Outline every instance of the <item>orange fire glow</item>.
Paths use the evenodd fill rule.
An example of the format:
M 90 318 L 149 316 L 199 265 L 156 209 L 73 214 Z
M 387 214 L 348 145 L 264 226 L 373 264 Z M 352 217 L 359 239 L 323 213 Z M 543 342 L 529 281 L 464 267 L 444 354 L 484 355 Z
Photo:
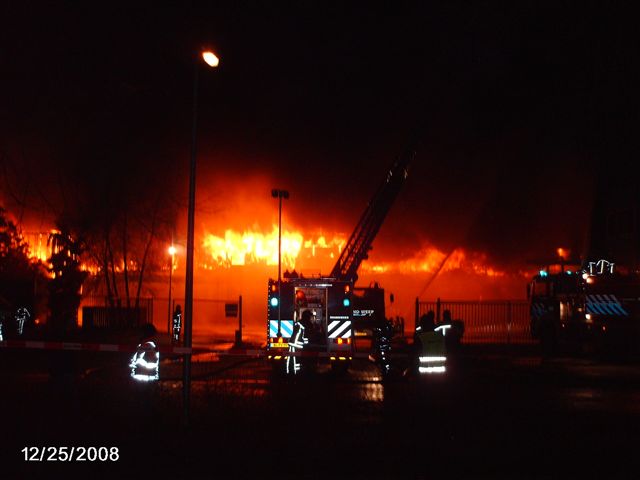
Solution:
M 266 233 L 256 231 L 246 230 L 242 233 L 227 229 L 222 237 L 207 233 L 204 237 L 203 246 L 207 253 L 206 269 L 217 266 L 226 267 L 256 263 L 263 263 L 267 265 L 278 265 L 278 225 L 273 225 L 271 231 Z M 285 268 L 294 269 L 301 258 L 314 257 L 324 251 L 329 259 L 334 258 L 344 245 L 345 241 L 342 236 L 335 235 L 329 240 L 322 234 L 314 236 L 304 235 L 299 231 L 282 230 L 282 263 Z
M 21 234 L 23 239 L 27 244 L 28 248 L 28 255 L 31 260 L 39 260 L 45 263 L 51 255 L 51 247 L 47 244 L 49 233 L 33 232 L 26 232 Z
M 240 231 L 227 229 L 220 235 L 205 233 L 201 244 L 206 254 L 199 265 L 207 270 L 254 264 L 273 266 L 278 264 L 278 227 L 275 223 L 269 231 L 261 231 L 257 228 Z M 346 244 L 347 237 L 341 233 L 328 234 L 324 232 L 304 233 L 299 229 L 282 229 L 282 263 L 284 269 L 313 270 L 321 269 L 327 275 Z M 447 256 L 444 252 L 431 245 L 418 247 L 411 257 L 393 261 L 385 260 L 381 251 L 373 250 L 369 259 L 363 262 L 360 269 L 363 274 L 415 274 L 436 272 Z M 451 253 L 442 266 L 442 273 L 457 270 L 489 277 L 503 277 L 506 273 L 489 265 L 486 255 L 459 248 Z M 47 243 L 47 234 L 25 234 L 30 250 L 30 257 L 46 262 L 51 254 L 50 247 Z M 101 270 L 96 266 L 83 263 L 81 269 L 95 275 Z M 124 265 L 116 265 L 115 269 L 118 273 L 123 271 Z M 128 270 L 136 270 L 137 266 L 132 260 Z M 175 258 L 174 271 L 179 262 Z
M 404 274 L 425 273 L 432 273 L 436 272 L 442 263 L 442 272 L 457 270 L 461 270 L 491 277 L 503 276 L 506 273 L 487 266 L 487 259 L 485 254 L 469 253 L 462 249 L 457 249 L 445 260 L 447 254 L 432 246 L 428 246 L 421 249 L 409 259 L 392 262 L 364 262 L 361 268 L 363 272 L 380 273 L 400 273 Z
M 203 244 L 208 257 L 203 266 L 209 270 L 217 267 L 228 268 L 232 266 L 253 264 L 278 265 L 278 227 L 274 224 L 271 231 L 266 233 L 255 230 L 246 230 L 242 232 L 227 229 L 221 237 L 210 233 L 205 234 Z M 313 235 L 305 234 L 299 230 L 282 230 L 282 259 L 283 267 L 288 269 L 303 268 L 309 264 L 308 259 L 316 259 L 316 264 L 320 262 L 327 273 L 346 244 L 346 237 L 341 234 L 326 235 L 322 234 Z M 424 246 L 408 259 L 393 261 L 380 261 L 374 251 L 371 259 L 363 262 L 361 272 L 377 274 L 392 273 L 411 274 L 436 272 L 448 255 L 432 246 Z M 462 270 L 471 273 L 493 277 L 504 276 L 505 272 L 493 268 L 487 265 L 486 255 L 468 252 L 463 249 L 456 249 L 443 264 L 442 271 Z
M 53 253 L 56 253 L 48 241 L 50 233 L 55 233 L 58 231 L 53 229 L 48 232 L 22 232 L 22 239 L 26 242 L 28 250 L 28 258 L 34 261 L 41 261 L 45 266 L 50 267 L 49 259 Z M 92 275 L 97 275 L 100 271 L 98 267 L 83 261 L 80 266 L 80 270 L 88 272 Z M 51 273 L 50 276 L 53 278 L 55 274 Z M 122 271 L 116 267 L 116 271 Z

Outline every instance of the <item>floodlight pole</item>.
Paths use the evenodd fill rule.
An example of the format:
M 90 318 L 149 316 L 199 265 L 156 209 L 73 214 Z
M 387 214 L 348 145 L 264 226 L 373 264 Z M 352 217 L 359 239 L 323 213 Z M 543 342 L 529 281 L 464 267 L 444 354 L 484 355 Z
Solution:
M 281 234 L 282 212 L 282 199 L 289 199 L 289 192 L 285 190 L 273 189 L 272 192 L 272 197 L 279 199 L 279 210 L 278 233 L 278 325 L 277 336 L 279 339 L 282 335 L 281 334 Z

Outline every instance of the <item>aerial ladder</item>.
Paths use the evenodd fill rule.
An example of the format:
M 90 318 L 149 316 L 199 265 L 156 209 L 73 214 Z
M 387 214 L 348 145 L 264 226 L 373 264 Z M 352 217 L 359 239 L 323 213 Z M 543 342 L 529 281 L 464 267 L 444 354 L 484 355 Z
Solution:
M 345 281 L 356 282 L 358 278 L 358 270 L 362 262 L 367 259 L 374 240 L 403 185 L 408 175 L 408 168 L 415 155 L 415 151 L 407 148 L 394 162 L 383 181 L 368 204 L 331 272 L 330 277 Z M 384 290 L 376 283 L 368 287 L 354 287 L 353 298 L 353 323 L 355 334 L 367 336 L 373 334 L 373 326 L 386 319 Z
M 410 149 L 399 156 L 388 172 L 386 177 L 367 206 L 332 270 L 330 276 L 337 279 L 356 282 L 358 278 L 357 272 L 363 260 L 368 259 L 368 253 L 372 248 L 372 244 L 398 194 L 408 175 L 408 168 L 415 155 L 414 151 Z

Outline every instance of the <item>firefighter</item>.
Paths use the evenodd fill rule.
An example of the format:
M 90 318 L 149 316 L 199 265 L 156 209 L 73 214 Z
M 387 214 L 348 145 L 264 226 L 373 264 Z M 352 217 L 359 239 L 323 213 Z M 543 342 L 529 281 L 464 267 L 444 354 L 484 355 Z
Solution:
M 418 373 L 428 373 L 444 371 L 444 365 L 446 358 L 446 349 L 444 331 L 436 331 L 435 318 L 434 311 L 430 311 L 421 317 L 414 335 L 414 363 L 417 367 Z
M 302 315 L 300 321 L 295 322 L 291 338 L 289 342 L 289 352 L 303 351 L 305 345 L 309 343 L 309 340 L 307 334 L 312 328 L 312 324 L 311 320 L 312 312 L 309 310 L 305 310 Z M 287 356 L 286 365 L 286 374 L 297 374 L 301 367 L 301 361 L 294 355 Z
M 416 333 L 420 332 L 429 331 L 433 331 L 435 328 L 435 314 L 432 309 L 428 311 L 428 312 L 420 317 L 418 325 L 416 327 Z
M 383 319 L 373 330 L 373 342 L 374 360 L 380 367 L 383 377 L 386 377 L 391 371 L 390 353 L 391 349 L 391 341 L 393 336 L 394 330 L 393 324 L 391 320 Z
M 21 307 L 17 309 L 15 314 L 15 318 L 18 336 L 23 334 L 25 322 L 30 318 L 30 314 L 27 308 Z
M 308 332 L 313 328 L 312 324 L 311 319 L 312 314 L 310 310 L 305 310 L 302 315 L 300 321 L 295 323 L 294 328 L 292 334 L 292 341 L 289 342 L 289 345 L 296 349 L 302 349 L 305 345 L 309 343 Z
M 172 342 L 176 344 L 179 340 L 182 324 L 182 317 L 181 306 L 177 305 L 174 311 L 172 319 Z
M 444 310 L 442 322 L 437 326 L 442 327 L 446 340 L 446 344 L 447 350 L 456 351 L 459 349 L 464 330 L 464 324 L 462 320 L 453 320 L 450 310 Z

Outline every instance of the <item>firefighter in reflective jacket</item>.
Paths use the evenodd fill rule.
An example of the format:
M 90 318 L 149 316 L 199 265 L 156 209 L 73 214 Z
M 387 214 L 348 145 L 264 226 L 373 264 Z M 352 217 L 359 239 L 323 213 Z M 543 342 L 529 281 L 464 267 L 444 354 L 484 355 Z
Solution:
M 306 309 L 303 313 L 300 321 L 295 322 L 291 338 L 289 342 L 289 352 L 302 351 L 309 342 L 306 332 L 311 330 L 311 311 Z M 291 355 L 287 357 L 286 366 L 286 374 L 297 374 L 301 367 L 301 361 L 295 356 Z
M 379 366 L 383 377 L 387 375 L 391 372 L 391 363 L 390 359 L 391 343 L 394 332 L 392 321 L 384 319 L 373 330 L 373 351 L 374 355 L 371 357 Z
M 179 342 L 180 335 L 182 324 L 182 315 L 181 306 L 177 305 L 173 314 L 172 323 L 172 343 L 176 343 Z
M 417 360 L 418 373 L 422 374 L 431 373 L 441 373 L 445 372 L 446 352 L 445 338 L 443 329 L 436 328 L 434 320 L 435 316 L 432 310 L 422 316 L 414 334 L 414 343 L 415 353 Z
M 27 308 L 21 307 L 17 309 L 15 314 L 16 328 L 18 335 L 22 335 L 23 333 L 25 324 L 31 316 Z

